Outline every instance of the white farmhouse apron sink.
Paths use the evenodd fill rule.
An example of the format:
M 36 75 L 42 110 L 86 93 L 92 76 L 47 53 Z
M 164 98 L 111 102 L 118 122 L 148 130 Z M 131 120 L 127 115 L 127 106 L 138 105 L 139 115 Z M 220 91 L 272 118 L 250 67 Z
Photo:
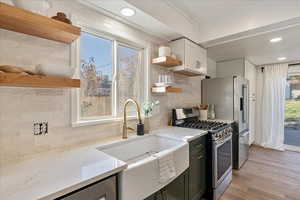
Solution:
M 166 185 L 176 178 L 175 177 L 163 183 L 160 184 L 158 159 L 163 156 L 171 152 L 173 153 L 174 160 L 174 164 L 176 171 L 176 176 L 178 176 L 188 168 L 189 164 L 189 154 L 188 143 L 183 141 L 175 140 L 154 135 L 147 135 L 149 136 L 136 137 L 131 139 L 123 140 L 119 142 L 103 146 L 97 149 L 107 154 L 127 163 L 128 167 L 119 175 L 119 189 L 121 200 L 141 200 L 146 198 Z

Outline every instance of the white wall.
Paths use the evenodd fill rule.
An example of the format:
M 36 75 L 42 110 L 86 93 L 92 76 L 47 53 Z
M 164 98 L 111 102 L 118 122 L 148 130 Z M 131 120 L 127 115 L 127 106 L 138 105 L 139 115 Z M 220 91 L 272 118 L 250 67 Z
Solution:
M 233 75 L 240 76 L 244 76 L 244 59 L 242 58 L 240 59 L 236 59 L 227 61 L 223 61 L 217 62 L 216 76 L 218 77 L 235 76 Z
M 121 122 L 114 122 L 100 125 L 71 128 L 71 93 L 70 89 L 49 89 L 27 88 L 0 87 L 0 164 L 30 157 L 31 155 L 55 149 L 59 149 L 90 142 L 113 136 L 121 136 Z M 36 64 L 48 64 L 60 66 L 65 66 L 70 64 L 70 45 L 60 43 L 0 29 L 0 65 L 6 64 L 19 66 L 29 69 L 33 69 Z M 151 54 L 151 58 L 157 56 L 157 51 L 158 41 L 154 38 L 144 33 L 78 4 L 73 1 L 69 1 L 53 0 L 53 7 L 50 11 L 51 16 L 58 11 L 62 11 L 78 19 L 84 24 L 88 24 L 94 27 L 135 42 L 143 44 L 150 49 Z M 175 86 L 183 88 L 183 92 L 165 95 L 152 95 L 152 98 L 161 101 L 159 112 L 151 120 L 151 128 L 154 129 L 167 125 L 169 121 L 172 108 L 177 107 L 194 105 L 200 103 L 201 97 L 201 79 L 197 77 L 193 78 L 189 78 L 179 75 L 175 75 Z M 48 121 L 49 125 L 49 134 L 45 136 L 33 136 L 33 123 L 37 121 Z M 156 66 L 150 64 L 150 79 L 152 84 L 156 81 L 159 73 L 166 70 L 162 67 Z

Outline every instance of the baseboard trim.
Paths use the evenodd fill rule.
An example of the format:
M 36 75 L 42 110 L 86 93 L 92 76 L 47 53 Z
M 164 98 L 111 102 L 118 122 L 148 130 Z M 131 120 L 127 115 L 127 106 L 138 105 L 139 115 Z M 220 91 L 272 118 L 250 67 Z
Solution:
M 300 152 L 300 147 L 298 146 L 288 145 L 283 146 L 285 147 L 285 150 L 291 151 Z

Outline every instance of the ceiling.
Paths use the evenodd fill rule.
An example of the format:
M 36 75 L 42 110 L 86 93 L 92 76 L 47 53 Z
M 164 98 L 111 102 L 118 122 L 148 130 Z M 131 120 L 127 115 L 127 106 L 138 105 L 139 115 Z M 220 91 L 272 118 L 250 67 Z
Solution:
M 300 25 L 280 30 L 266 33 L 254 36 L 225 43 L 214 46 L 208 48 L 208 56 L 214 60 L 219 61 L 228 60 L 245 57 L 255 65 L 260 65 L 270 63 L 278 63 L 277 57 L 288 57 L 284 62 L 289 62 L 300 61 Z M 275 37 L 281 37 L 284 39 L 280 42 L 276 43 L 270 43 L 269 40 Z
M 126 23 L 138 29 L 167 41 L 174 38 L 180 37 L 181 35 L 172 30 L 166 25 L 161 22 L 150 15 L 146 14 L 145 12 L 123 0 L 78 0 L 79 2 L 88 6 L 111 17 L 117 18 L 118 20 Z M 121 9 L 126 7 L 133 8 L 136 12 L 133 17 L 127 17 L 120 14 Z
M 287 61 L 300 61 L 300 0 L 150 0 L 78 0 L 99 11 L 131 25 L 147 33 L 163 39 L 165 41 L 183 36 L 187 37 L 199 43 L 208 49 L 208 56 L 217 61 L 228 60 L 238 58 L 245 57 L 255 64 L 258 65 L 277 62 L 277 58 L 282 56 L 287 57 Z M 136 15 L 129 17 L 125 17 L 120 14 L 120 9 L 128 6 L 136 11 Z M 276 36 L 283 36 L 283 41 L 276 44 L 269 43 L 269 39 Z
M 283 21 L 300 16 L 300 0 L 165 0 L 179 9 L 190 19 L 196 21 L 199 26 L 199 32 L 203 42 L 205 42 L 230 35 L 254 29 Z

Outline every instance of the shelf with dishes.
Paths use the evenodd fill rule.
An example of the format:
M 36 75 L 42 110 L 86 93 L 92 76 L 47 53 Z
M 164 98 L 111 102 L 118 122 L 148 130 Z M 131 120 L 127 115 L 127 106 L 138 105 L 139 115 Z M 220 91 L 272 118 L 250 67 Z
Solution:
M 183 91 L 181 90 L 183 89 L 174 87 L 168 86 L 162 86 L 158 87 L 152 87 L 151 90 L 152 93 L 178 93 Z
M 33 12 L 3 3 L 0 2 L 0 28 L 12 31 L 30 35 L 46 39 L 64 43 L 69 44 L 76 40 L 80 35 L 81 29 L 68 23 L 67 19 L 62 18 L 63 13 L 58 13 L 58 16 L 53 17 L 53 19 Z M 27 2 L 22 4 L 28 5 L 31 3 L 26 1 Z
M 173 87 L 173 78 L 171 73 L 161 73 L 163 74 L 159 74 L 158 80 L 159 81 L 153 84 L 155 85 L 151 88 L 151 92 L 154 93 L 177 93 L 182 92 L 182 90 L 181 88 Z

